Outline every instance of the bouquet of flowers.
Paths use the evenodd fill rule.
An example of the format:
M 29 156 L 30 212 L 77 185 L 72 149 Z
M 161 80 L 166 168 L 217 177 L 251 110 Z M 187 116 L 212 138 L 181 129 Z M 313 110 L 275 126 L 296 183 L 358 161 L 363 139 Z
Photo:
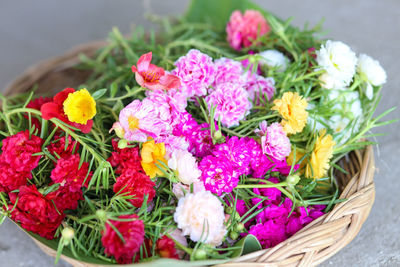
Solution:
M 0 159 L 0 217 L 9 217 L 36 239 L 57 250 L 57 259 L 62 253 L 78 260 L 99 264 L 145 262 L 163 258 L 197 261 L 208 264 L 220 263 L 253 251 L 270 248 L 289 238 L 312 221 L 330 211 L 335 204 L 346 200 L 340 199 L 334 172 L 346 172 L 338 163 L 347 153 L 370 144 L 370 129 L 389 123 L 380 121 L 390 110 L 376 118 L 372 117 L 379 100 L 379 92 L 386 81 L 386 74 L 379 62 L 364 54 L 357 55 L 349 46 L 339 41 L 321 40 L 316 37 L 319 28 L 301 30 L 246 1 L 233 1 L 229 7 L 207 8 L 214 1 L 194 1 L 185 17 L 172 21 L 162 20 L 165 31 L 145 33 L 139 27 L 126 39 L 116 28 L 111 32 L 109 44 L 100 50 L 95 58 L 83 57 L 79 68 L 91 70 L 92 76 L 78 88 L 60 88 L 55 96 L 36 96 L 34 92 L 2 98 L 1 124 L 2 148 Z

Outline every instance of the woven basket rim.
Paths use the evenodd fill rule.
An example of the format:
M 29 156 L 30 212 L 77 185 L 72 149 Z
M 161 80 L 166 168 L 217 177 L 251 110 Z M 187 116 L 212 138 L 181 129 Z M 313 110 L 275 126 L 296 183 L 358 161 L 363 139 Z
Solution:
M 374 157 L 372 146 L 368 146 L 364 149 L 354 151 L 347 155 L 345 160 L 341 161 L 343 168 L 347 170 L 349 174 L 338 173 L 336 179 L 346 185 L 341 192 L 340 198 L 344 198 L 348 200 L 335 205 L 332 211 L 313 221 L 290 238 L 271 248 L 251 253 L 217 266 L 222 267 L 257 266 L 314 266 L 323 262 L 351 242 L 360 230 L 372 207 L 375 196 L 375 189 L 373 178 L 375 170 Z M 106 41 L 101 40 L 87 43 L 77 46 L 65 54 L 45 60 L 31 66 L 13 81 L 7 85 L 3 92 L 7 95 L 29 91 L 35 84 L 39 83 L 55 73 L 61 73 L 76 66 L 79 62 L 79 55 L 83 54 L 89 57 L 93 57 L 98 49 L 106 45 Z M 85 267 L 100 266 L 79 261 L 62 255 L 64 260 L 77 267 Z M 56 252 L 52 249 L 34 239 L 35 243 L 46 253 L 54 257 Z

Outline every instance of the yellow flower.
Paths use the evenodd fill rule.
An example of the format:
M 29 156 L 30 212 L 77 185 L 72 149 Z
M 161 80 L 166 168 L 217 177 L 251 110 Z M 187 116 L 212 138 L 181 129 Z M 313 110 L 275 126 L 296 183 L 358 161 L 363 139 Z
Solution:
M 154 178 L 158 175 L 162 175 L 163 173 L 156 165 L 156 164 L 161 165 L 160 161 L 166 164 L 168 163 L 164 157 L 166 152 L 164 143 L 155 143 L 155 140 L 151 140 L 144 143 L 143 144 L 141 151 L 141 164 L 145 172 L 150 178 Z
M 305 154 L 304 152 L 300 151 L 300 149 L 296 149 L 296 156 L 295 160 L 297 164 L 299 161 Z M 287 158 L 287 162 L 290 167 L 293 163 L 294 159 L 294 151 L 292 148 L 292 150 L 288 157 Z M 299 173 L 302 174 L 304 173 L 304 168 L 307 162 L 307 158 L 304 158 L 300 164 L 299 169 Z
M 322 129 L 319 133 L 316 142 L 305 171 L 305 177 L 310 178 L 318 179 L 326 176 L 327 172 L 329 168 L 329 162 L 332 157 L 333 153 L 333 148 L 335 144 L 331 135 L 326 133 L 326 129 Z
M 94 99 L 86 89 L 82 89 L 80 90 L 69 94 L 67 98 L 63 103 L 64 112 L 68 116 L 69 121 L 81 124 L 87 124 L 87 121 L 93 118 L 96 114 L 96 103 Z
M 308 114 L 306 110 L 307 105 L 307 101 L 300 96 L 297 92 L 293 93 L 294 92 L 287 92 L 283 94 L 281 99 L 274 100 L 272 110 L 277 110 L 283 119 L 281 123 L 284 129 L 287 134 L 294 134 L 302 131 L 307 121 Z

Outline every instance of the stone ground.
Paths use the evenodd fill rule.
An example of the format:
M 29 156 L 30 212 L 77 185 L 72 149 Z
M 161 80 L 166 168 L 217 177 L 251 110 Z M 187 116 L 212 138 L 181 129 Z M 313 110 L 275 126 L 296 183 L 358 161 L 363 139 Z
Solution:
M 150 27 L 151 23 L 145 21 L 144 10 L 150 8 L 153 13 L 163 15 L 181 14 L 188 4 L 187 0 L 130 1 L 126 0 L 111 1 L 107 0 L 85 0 L 56 1 L 48 0 L 34 1 L 30 0 L 8 1 L 1 0 L 0 5 L 0 89 L 4 86 L 31 64 L 43 59 L 60 54 L 74 46 L 92 40 L 106 38 L 112 26 L 117 26 L 126 33 L 133 24 Z M 258 3 L 283 18 L 295 17 L 293 23 L 300 27 L 307 21 L 314 26 L 321 18 L 325 18 L 324 28 L 331 30 L 326 34 L 330 38 L 343 41 L 351 45 L 356 51 L 368 54 L 379 60 L 388 73 L 388 82 L 384 89 L 382 101 L 378 109 L 380 112 L 397 105 L 400 99 L 400 65 L 398 61 L 400 57 L 399 47 L 400 35 L 400 0 L 355 0 L 351 1 L 343 0 L 263 1 L 259 0 Z M 344 249 L 320 266 L 400 266 L 400 201 L 398 196 L 400 189 L 400 166 L 397 161 L 400 156 L 400 127 L 398 123 L 377 130 L 388 134 L 378 139 L 380 146 L 375 148 L 377 171 L 375 178 L 376 184 L 376 201 L 371 213 L 358 236 Z M 29 266 L 54 266 L 53 259 L 42 253 L 26 235 L 7 220 L 0 228 L 0 267 Z M 391 119 L 400 117 L 398 110 L 387 117 Z M 57 266 L 70 266 L 64 262 L 60 262 Z

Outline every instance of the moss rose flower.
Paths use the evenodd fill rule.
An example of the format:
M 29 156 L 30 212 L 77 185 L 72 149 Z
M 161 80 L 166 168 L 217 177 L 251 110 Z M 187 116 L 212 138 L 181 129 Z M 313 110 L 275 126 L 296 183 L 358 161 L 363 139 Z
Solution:
M 130 215 L 124 215 L 117 217 L 120 219 L 124 219 L 124 221 L 120 221 L 109 220 L 106 225 L 105 229 L 102 233 L 102 237 L 101 241 L 105 249 L 105 254 L 109 256 L 114 256 L 117 262 L 121 264 L 127 264 L 132 263 L 133 259 L 135 255 L 139 250 L 144 240 L 144 224 L 142 220 L 139 220 L 138 216 L 134 214 Z M 116 232 L 110 225 L 111 223 L 119 232 L 123 236 L 123 241 Z M 131 219 L 131 221 L 125 221 L 127 219 Z

